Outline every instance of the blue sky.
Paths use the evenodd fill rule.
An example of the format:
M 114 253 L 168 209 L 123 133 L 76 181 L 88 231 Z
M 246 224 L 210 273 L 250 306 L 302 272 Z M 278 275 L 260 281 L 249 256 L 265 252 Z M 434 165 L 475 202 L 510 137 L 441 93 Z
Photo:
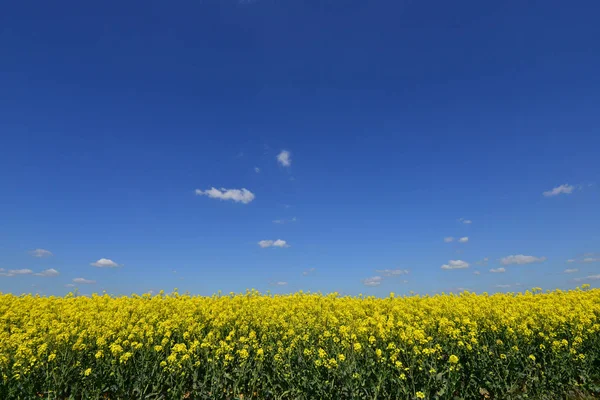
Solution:
M 599 5 L 596 1 L 492 2 L 470 1 L 247 1 L 107 2 L 9 2 L 0 16 L 0 291 L 63 295 L 76 287 L 83 293 L 106 291 L 118 294 L 174 289 L 204 294 L 255 289 L 277 293 L 304 290 L 355 294 L 430 293 L 466 288 L 477 291 L 511 291 L 534 286 L 569 288 L 585 283 L 600 284 L 600 44 Z

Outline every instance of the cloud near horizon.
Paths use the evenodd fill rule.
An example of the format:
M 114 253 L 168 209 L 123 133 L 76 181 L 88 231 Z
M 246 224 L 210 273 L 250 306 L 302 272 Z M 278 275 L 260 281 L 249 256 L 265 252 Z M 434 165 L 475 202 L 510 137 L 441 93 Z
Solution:
M 441 269 L 447 270 L 460 269 L 464 269 L 469 267 L 469 263 L 466 262 L 462 260 L 450 260 L 448 263 L 441 266 Z
M 503 258 L 499 261 L 503 265 L 522 265 L 536 263 L 540 263 L 546 261 L 546 257 L 538 257 L 526 255 L 511 255 Z
M 112 260 L 106 258 L 102 258 L 97 261 L 90 264 L 92 266 L 100 268 L 113 268 L 121 266 Z
M 372 287 L 380 285 L 382 281 L 382 277 L 380 276 L 374 276 L 362 280 L 362 283 L 366 286 Z
M 37 248 L 39 249 L 32 250 L 30 253 L 31 256 L 39 258 L 49 257 L 53 255 L 53 253 L 48 250 Z

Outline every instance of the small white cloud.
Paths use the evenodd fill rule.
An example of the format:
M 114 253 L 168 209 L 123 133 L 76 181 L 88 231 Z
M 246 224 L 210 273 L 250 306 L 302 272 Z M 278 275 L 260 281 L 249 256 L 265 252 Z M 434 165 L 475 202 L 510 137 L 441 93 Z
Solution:
M 47 277 L 51 277 L 58 276 L 59 274 L 59 273 L 56 269 L 50 268 L 52 269 L 47 269 L 39 273 L 36 273 L 33 275 Z
M 30 269 L 11 269 L 6 272 L 11 276 L 18 275 L 24 275 L 33 274 L 33 271 Z
M 281 219 L 273 220 L 273 223 L 278 224 L 292 223 L 297 221 L 297 219 L 298 218 L 294 217 L 290 219 Z
M 473 274 L 478 275 L 480 275 L 480 271 L 474 271 Z
M 579 271 L 578 269 L 574 268 L 572 269 L 566 269 L 565 268 L 564 273 L 575 273 Z
M 569 263 L 573 263 L 577 260 L 573 259 L 569 259 L 565 262 Z
M 257 173 L 260 173 L 261 171 L 262 170 L 258 167 L 254 167 L 254 171 Z
M 302 275 L 307 276 L 312 275 L 316 270 L 316 268 L 309 268 L 309 269 L 302 272 Z
M 477 265 L 484 266 L 488 264 L 489 259 L 490 258 L 486 257 L 481 260 L 476 262 L 475 264 Z
M 466 224 L 471 224 L 472 222 L 471 220 L 467 219 L 461 217 L 461 218 L 458 219 L 458 221 L 463 223 Z
M 211 189 L 205 190 L 196 189 L 195 191 L 196 195 L 202 196 L 203 195 L 207 196 L 211 198 L 223 200 L 229 200 L 240 203 L 247 204 L 254 200 L 255 196 L 252 192 L 244 188 L 240 189 L 231 189 L 221 188 L 220 190 L 213 187 Z
M 554 188 L 551 190 L 543 192 L 544 197 L 551 197 L 556 196 L 560 194 L 570 194 L 574 191 L 574 186 L 566 184 L 564 184 Z
M 372 287 L 380 285 L 382 281 L 382 277 L 380 276 L 372 276 L 374 277 L 367 278 L 361 281 L 366 286 Z
M 458 241 L 461 243 L 467 243 L 469 240 L 469 238 L 467 237 L 461 237 Z
M 118 264 L 110 259 L 102 258 L 97 261 L 90 264 L 92 266 L 94 266 L 100 268 L 112 268 L 119 267 L 119 264 Z
M 276 240 L 262 240 L 258 242 L 258 245 L 263 248 L 274 247 L 285 248 L 290 247 L 285 240 L 278 239 Z
M 78 284 L 94 284 L 97 282 L 94 280 L 90 280 L 83 278 L 74 278 L 72 281 L 73 283 Z
M 585 258 L 580 262 L 585 263 L 591 263 L 600 261 L 600 258 L 586 257 L 588 258 Z
M 72 283 L 67 283 L 69 284 L 65 284 L 65 287 L 75 287 L 76 285 Z
M 289 167 L 291 164 L 291 156 L 290 152 L 286 150 L 282 150 L 277 156 L 277 160 L 281 165 L 285 167 Z
M 39 249 L 32 250 L 30 253 L 31 256 L 39 258 L 49 257 L 53 255 L 53 253 L 47 250 L 37 248 Z
M 501 259 L 500 261 L 502 265 L 510 265 L 514 264 L 521 265 L 527 264 L 538 263 L 545 261 L 547 257 L 539 257 L 523 255 L 511 255 Z
M 384 269 L 382 270 L 376 270 L 376 272 L 386 277 L 398 276 L 410 273 L 407 269 Z
M 454 241 L 454 237 L 449 236 L 451 237 L 446 237 L 442 240 L 444 240 L 444 242 L 449 243 Z
M 508 288 L 512 286 L 508 284 L 507 284 L 499 284 L 495 286 L 498 288 Z
M 450 270 L 457 269 L 461 269 L 468 268 L 470 264 L 462 260 L 450 260 L 448 264 L 441 265 L 441 269 Z
M 289 283 L 285 281 L 278 281 L 276 282 L 271 283 L 271 285 L 276 286 L 285 286 Z
M 600 274 L 596 274 L 598 275 L 590 275 L 586 277 L 582 278 L 577 278 L 573 280 L 579 282 L 582 281 L 587 281 L 600 280 Z
M 505 268 L 501 267 L 500 268 L 496 268 L 496 269 L 493 268 L 489 270 L 492 273 L 502 273 L 506 272 Z

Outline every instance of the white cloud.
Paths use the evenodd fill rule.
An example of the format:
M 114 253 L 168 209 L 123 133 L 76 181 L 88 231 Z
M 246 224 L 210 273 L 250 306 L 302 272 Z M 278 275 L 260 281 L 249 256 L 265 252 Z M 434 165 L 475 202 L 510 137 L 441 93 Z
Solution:
M 102 258 L 97 261 L 90 264 L 92 266 L 98 267 L 101 268 L 112 268 L 119 267 L 119 264 L 116 263 L 110 259 Z
M 229 200 L 245 204 L 249 203 L 255 199 L 255 195 L 251 192 L 245 188 L 239 189 L 231 189 L 221 188 L 220 190 L 213 187 L 212 188 L 204 191 L 197 189 L 195 191 L 196 195 L 204 195 L 210 198 L 218 199 L 223 200 Z
M 484 266 L 488 264 L 489 259 L 490 258 L 486 257 L 481 260 L 476 262 L 475 264 L 478 265 Z
M 39 249 L 32 250 L 30 253 L 31 256 L 39 258 L 49 257 L 53 255 L 53 253 L 47 250 L 38 248 Z
M 258 242 L 258 245 L 263 248 L 273 247 L 277 247 L 282 248 L 290 247 L 285 240 L 278 239 L 274 241 L 272 240 L 262 240 Z
M 498 288 L 508 288 L 512 285 L 506 284 L 499 284 L 495 286 Z
M 466 262 L 462 260 L 450 260 L 448 264 L 441 265 L 441 269 L 449 270 L 456 269 L 461 269 L 468 268 L 470 265 Z
M 546 257 L 538 257 L 523 255 L 511 255 L 501 259 L 500 261 L 502 265 L 510 265 L 514 264 L 521 265 L 542 262 L 546 260 Z
M 280 164 L 285 167 L 289 167 L 291 164 L 291 156 L 290 152 L 286 150 L 282 150 L 277 156 L 277 159 Z
M 382 281 L 382 277 L 380 276 L 372 276 L 374 277 L 367 278 L 363 280 L 362 281 L 365 286 L 369 286 L 371 287 L 378 286 L 380 285 Z
M 74 278 L 72 281 L 73 283 L 78 284 L 94 284 L 97 282 L 94 280 L 90 280 L 83 278 Z
M 461 237 L 458 241 L 461 243 L 467 243 L 469 240 L 469 238 L 467 237 Z
M 449 243 L 454 241 L 454 237 L 449 236 L 451 237 L 446 237 L 442 240 L 444 240 L 444 242 Z
M 463 223 L 466 224 L 471 224 L 472 222 L 471 220 L 467 219 L 461 217 L 461 218 L 458 219 L 458 221 Z
M 309 268 L 309 269 L 302 272 L 303 275 L 305 276 L 312 275 L 316 270 L 316 268 L 312 267 L 314 268 Z
M 297 219 L 298 218 L 294 217 L 290 219 L 281 219 L 273 220 L 273 223 L 278 224 L 292 223 L 297 221 Z
M 600 261 L 600 258 L 586 257 L 588 258 L 585 258 L 580 262 L 585 263 L 589 263 L 596 262 Z
M 566 184 L 564 184 L 554 188 L 551 190 L 543 192 L 544 197 L 551 197 L 556 196 L 560 194 L 570 194 L 574 191 L 574 186 Z
M 582 281 L 587 281 L 596 280 L 600 280 L 600 274 L 596 274 L 598 275 L 590 275 L 586 277 L 582 278 L 577 278 L 573 280 L 579 282 Z
M 577 260 L 573 259 L 569 259 L 565 262 L 569 263 L 573 263 Z
M 262 170 L 258 167 L 254 167 L 254 171 L 257 173 L 260 173 L 261 171 Z
M 383 270 L 376 270 L 376 272 L 386 277 L 398 276 L 401 275 L 407 274 L 410 272 L 406 269 L 385 269 Z
M 565 268 L 564 273 L 574 273 L 579 271 L 579 270 L 575 268 L 573 269 L 566 269 Z
M 492 273 L 502 273 L 506 272 L 505 268 L 501 267 L 500 268 L 496 268 L 496 269 L 493 268 L 489 270 Z
M 473 274 L 478 275 L 480 275 L 480 271 L 474 271 Z
M 65 284 L 65 287 L 75 287 L 76 285 L 72 283 L 67 283 L 69 284 Z
M 278 282 L 274 282 L 270 285 L 277 286 L 285 286 L 289 283 L 285 281 L 276 281 Z
M 3 276 L 9 276 L 22 275 L 26 275 L 33 274 L 33 271 L 30 269 L 10 269 L 5 272 L 2 273 Z
M 36 273 L 33 275 L 47 277 L 51 277 L 58 276 L 59 274 L 59 273 L 56 269 L 50 268 L 52 269 L 47 269 L 39 273 Z

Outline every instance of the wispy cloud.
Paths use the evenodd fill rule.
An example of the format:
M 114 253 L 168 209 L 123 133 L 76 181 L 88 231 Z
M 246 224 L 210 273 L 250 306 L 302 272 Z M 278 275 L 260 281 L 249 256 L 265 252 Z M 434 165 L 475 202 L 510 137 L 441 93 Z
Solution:
M 587 281 L 600 280 L 600 274 L 596 274 L 598 275 L 590 275 L 586 277 L 580 278 L 576 278 L 573 280 L 579 282 L 582 281 Z
M 273 220 L 273 223 L 278 224 L 292 223 L 297 221 L 297 218 L 295 217 L 290 218 L 292 219 L 279 219 Z
M 102 258 L 97 261 L 90 264 L 92 266 L 100 268 L 113 268 L 121 266 L 112 260 L 106 258 Z
M 461 217 L 458 221 L 463 223 L 464 224 L 471 224 L 472 222 L 472 220 L 466 219 Z
M 72 281 L 73 283 L 78 284 L 95 284 L 96 282 L 95 280 L 91 280 L 83 278 L 74 278 Z
M 303 271 L 302 274 L 303 276 L 307 276 L 315 274 L 316 268 L 313 267 Z
M 524 255 L 512 255 L 502 258 L 500 261 L 502 265 L 511 265 L 515 264 L 518 265 L 522 265 L 542 262 L 546 260 L 546 257 L 539 257 Z
M 477 265 L 484 266 L 488 264 L 489 259 L 490 258 L 486 257 L 481 260 L 477 261 L 475 264 Z
M 289 283 L 285 281 L 277 281 L 275 282 L 271 282 L 270 285 L 275 286 L 285 286 Z
M 273 247 L 277 247 L 282 248 L 290 247 L 285 240 L 278 239 L 276 240 L 262 240 L 258 242 L 258 245 L 263 248 Z
M 59 271 L 55 270 L 57 269 L 50 268 L 38 273 L 33 274 L 37 276 L 48 277 L 54 277 L 59 275 Z
M 569 259 L 565 262 L 569 263 L 573 263 L 577 261 L 574 259 Z
M 461 243 L 467 243 L 469 240 L 469 238 L 467 237 L 461 237 L 458 241 Z
M 547 197 L 551 197 L 556 196 L 562 194 L 571 194 L 575 188 L 574 186 L 566 184 L 565 184 L 558 186 L 548 191 L 543 192 L 543 196 Z
M 291 166 L 291 161 L 292 163 L 290 152 L 286 150 L 283 150 L 277 155 L 277 159 L 278 163 L 285 167 L 287 167 Z
M 480 271 L 474 271 L 473 274 L 476 275 L 480 275 Z
M 39 249 L 32 250 L 30 253 L 31 256 L 39 258 L 49 257 L 53 255 L 53 253 L 48 250 L 37 248 Z
M 448 263 L 441 266 L 441 269 L 447 270 L 460 269 L 468 268 L 470 264 L 462 260 L 450 260 Z
M 579 269 L 575 268 L 571 268 L 573 269 L 566 269 L 565 268 L 564 273 L 570 274 L 571 273 L 575 273 L 579 271 Z
M 251 202 L 255 199 L 255 195 L 251 192 L 245 188 L 239 189 L 227 189 L 225 188 L 217 189 L 213 187 L 205 191 L 198 189 L 195 190 L 196 195 L 203 196 L 207 196 L 211 198 L 223 200 L 229 200 L 240 203 L 247 204 Z
M 382 280 L 383 280 L 381 276 L 374 276 L 362 280 L 362 283 L 366 286 L 372 287 L 381 285 Z
M 498 288 L 508 288 L 512 286 L 509 284 L 499 284 L 495 286 Z
M 489 272 L 494 273 L 502 273 L 506 272 L 505 268 L 501 267 L 499 268 L 495 268 L 495 269 L 493 268 L 489 270 Z
M 390 277 L 404 275 L 409 273 L 410 272 L 406 269 L 385 269 L 381 270 L 376 270 L 377 273 L 382 275 L 385 277 Z
M 65 284 L 65 287 L 73 287 L 77 286 L 73 283 L 69 283 Z
M 30 269 L 10 269 L 8 270 L 0 269 L 0 276 L 12 277 L 18 275 L 26 275 L 33 274 L 33 271 Z
M 454 237 L 450 236 L 449 237 L 445 237 L 443 240 L 445 241 L 443 242 L 449 243 L 454 241 Z
M 588 257 L 586 257 L 580 262 L 585 263 L 591 263 L 600 261 L 600 258 Z
M 258 167 L 254 167 L 254 171 L 257 173 L 260 173 L 261 171 L 262 170 Z

